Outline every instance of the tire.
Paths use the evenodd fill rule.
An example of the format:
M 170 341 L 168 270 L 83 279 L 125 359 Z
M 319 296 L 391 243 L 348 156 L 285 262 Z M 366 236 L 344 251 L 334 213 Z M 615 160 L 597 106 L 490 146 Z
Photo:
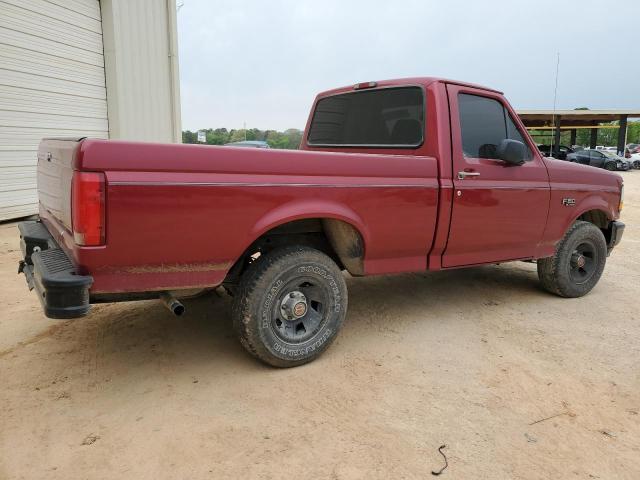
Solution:
M 576 221 L 558 244 L 554 256 L 537 260 L 537 268 L 539 279 L 544 289 L 561 297 L 574 298 L 583 296 L 592 290 L 599 280 L 605 267 L 607 252 L 606 240 L 601 230 L 591 223 L 583 221 Z
M 616 165 L 614 162 L 610 162 L 605 164 L 604 168 L 609 171 L 615 171 L 616 169 Z
M 343 275 L 337 265 L 324 253 L 309 247 L 295 246 L 280 248 L 260 257 L 243 275 L 234 296 L 232 310 L 234 328 L 241 343 L 248 352 L 265 363 L 275 367 L 293 367 L 310 362 L 326 350 L 333 341 L 341 327 L 347 312 L 347 290 Z

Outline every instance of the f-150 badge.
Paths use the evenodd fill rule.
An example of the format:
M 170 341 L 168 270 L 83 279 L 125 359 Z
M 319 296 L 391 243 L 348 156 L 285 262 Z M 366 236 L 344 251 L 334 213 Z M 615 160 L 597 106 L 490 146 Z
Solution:
M 576 202 L 574 198 L 563 198 L 562 203 L 565 206 L 575 206 L 575 205 Z

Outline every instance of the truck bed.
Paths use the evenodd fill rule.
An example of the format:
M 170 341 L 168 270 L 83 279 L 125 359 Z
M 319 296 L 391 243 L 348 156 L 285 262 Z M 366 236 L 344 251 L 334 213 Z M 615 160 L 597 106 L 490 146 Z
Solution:
M 349 223 L 362 234 L 365 249 L 364 266 L 366 274 L 424 270 L 435 230 L 438 195 L 437 164 L 433 157 L 374 154 L 291 151 L 74 139 L 70 140 L 44 140 L 40 146 L 38 171 L 41 219 L 61 247 L 72 259 L 80 273 L 89 273 L 94 277 L 91 294 L 213 287 L 221 283 L 234 263 L 257 237 L 285 222 L 305 218 L 333 218 Z M 106 236 L 104 246 L 82 247 L 75 244 L 70 219 L 71 174 L 75 171 L 104 172 L 106 180 Z

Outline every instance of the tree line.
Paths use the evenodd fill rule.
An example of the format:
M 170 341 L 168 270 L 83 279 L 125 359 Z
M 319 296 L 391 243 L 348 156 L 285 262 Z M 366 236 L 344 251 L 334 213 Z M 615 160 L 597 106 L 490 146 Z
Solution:
M 248 129 L 234 129 L 218 128 L 216 129 L 205 129 L 206 137 L 206 144 L 213 145 L 222 145 L 234 142 L 248 140 L 255 140 L 266 141 L 271 148 L 288 149 L 299 149 L 303 133 L 300 129 L 288 129 L 282 132 L 274 130 L 261 130 L 256 128 Z M 602 128 L 598 130 L 597 145 L 616 146 L 619 128 Z M 640 143 L 640 121 L 629 121 L 627 132 L 627 143 Z M 534 141 L 540 144 L 552 144 L 553 130 L 540 131 L 532 130 Z M 586 146 L 590 144 L 590 129 L 578 129 L 576 139 L 576 144 Z M 197 131 L 186 130 L 182 132 L 182 143 L 197 143 Z M 561 145 L 570 145 L 570 130 L 562 130 L 561 135 Z M 604 125 L 618 126 L 617 121 L 603 124 Z
M 206 144 L 213 145 L 222 145 L 239 141 L 250 140 L 266 141 L 271 148 L 288 149 L 298 149 L 302 139 L 303 131 L 296 129 L 288 129 L 282 132 L 274 130 L 261 130 L 256 128 L 248 129 L 234 129 L 219 128 L 215 129 L 204 129 L 206 136 Z M 182 132 L 182 143 L 197 143 L 197 131 L 186 130 Z
M 596 145 L 613 146 L 617 146 L 619 128 L 598 128 Z M 629 121 L 627 125 L 627 136 L 626 143 L 640 143 L 640 121 Z M 530 132 L 533 136 L 535 142 L 541 144 L 551 144 L 553 136 L 553 130 L 532 130 Z M 576 133 L 576 145 L 589 146 L 591 133 L 590 129 L 578 129 Z M 570 144 L 570 130 L 562 130 L 560 144 L 565 146 Z M 618 127 L 619 121 L 600 124 L 603 126 L 609 126 Z

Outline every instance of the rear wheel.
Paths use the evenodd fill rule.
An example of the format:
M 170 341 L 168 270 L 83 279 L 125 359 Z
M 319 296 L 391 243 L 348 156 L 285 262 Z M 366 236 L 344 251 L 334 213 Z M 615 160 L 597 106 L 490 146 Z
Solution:
M 332 343 L 346 316 L 347 304 L 347 293 L 345 281 L 339 268 L 327 255 L 315 249 L 300 246 L 280 248 L 260 257 L 244 274 L 234 294 L 232 313 L 234 327 L 241 342 L 247 351 L 265 363 L 278 367 L 292 367 L 306 363 L 316 358 Z
M 577 221 L 567 232 L 558 245 L 554 256 L 538 260 L 537 265 L 538 275 L 542 285 L 546 290 L 559 296 L 573 298 L 583 296 L 593 289 L 601 277 L 606 262 L 607 250 L 606 240 L 601 230 L 591 223 L 583 221 Z

